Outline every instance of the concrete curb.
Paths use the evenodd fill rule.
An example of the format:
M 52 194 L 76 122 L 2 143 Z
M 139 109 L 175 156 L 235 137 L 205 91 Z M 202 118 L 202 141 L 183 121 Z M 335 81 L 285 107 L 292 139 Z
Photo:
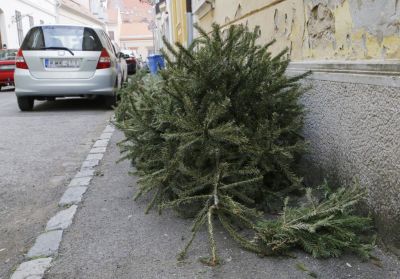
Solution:
M 95 168 L 103 157 L 109 142 L 115 129 L 111 124 L 108 124 L 98 139 L 93 145 L 89 153 L 78 172 L 69 184 L 58 204 L 61 210 L 48 221 L 45 231 L 37 237 L 35 243 L 31 248 L 26 255 L 27 260 L 19 265 L 15 272 L 11 275 L 10 279 L 31 278 L 43 278 L 44 274 L 48 268 L 50 268 L 53 257 L 57 256 L 60 243 L 62 239 L 63 231 L 71 225 L 79 204 L 82 200 L 84 194 L 89 186 L 92 179 L 95 174 Z

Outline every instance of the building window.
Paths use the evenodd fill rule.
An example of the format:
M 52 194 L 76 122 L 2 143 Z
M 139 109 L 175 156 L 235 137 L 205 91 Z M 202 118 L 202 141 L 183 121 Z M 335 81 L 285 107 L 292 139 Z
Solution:
M 43 25 L 44 23 L 44 21 L 42 20 L 40 20 L 40 24 Z
M 33 27 L 34 25 L 34 20 L 32 16 L 31 15 L 27 16 L 29 17 L 29 21 L 30 27 Z
M 114 37 L 114 31 L 109 31 L 108 34 L 109 32 L 109 36 L 111 40 L 115 40 Z
M 19 45 L 21 45 L 23 40 L 23 34 L 22 19 L 21 12 L 20 12 L 16 10 L 15 13 L 15 19 L 17 27 L 17 31 L 19 43 Z

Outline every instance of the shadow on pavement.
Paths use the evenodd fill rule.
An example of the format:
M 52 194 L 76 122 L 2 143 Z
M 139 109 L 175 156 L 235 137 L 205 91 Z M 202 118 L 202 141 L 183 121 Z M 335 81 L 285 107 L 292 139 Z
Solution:
M 77 111 L 86 110 L 84 111 L 91 110 L 107 110 L 107 109 L 102 98 L 91 99 L 79 98 L 67 98 L 63 99 L 57 99 L 54 101 L 39 101 L 35 100 L 35 104 L 32 112 L 39 111 Z

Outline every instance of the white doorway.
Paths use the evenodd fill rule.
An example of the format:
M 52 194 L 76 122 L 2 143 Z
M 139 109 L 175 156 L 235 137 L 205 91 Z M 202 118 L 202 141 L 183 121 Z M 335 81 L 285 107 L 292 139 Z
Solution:
M 6 23 L 4 13 L 2 9 L 0 9 L 0 48 L 2 48 L 4 43 L 5 45 L 7 42 L 6 25 Z

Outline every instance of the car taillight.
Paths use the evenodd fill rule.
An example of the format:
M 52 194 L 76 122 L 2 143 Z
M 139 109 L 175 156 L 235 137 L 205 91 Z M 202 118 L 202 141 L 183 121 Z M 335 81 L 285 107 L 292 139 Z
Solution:
M 19 49 L 19 50 L 15 58 L 15 63 L 16 61 L 15 66 L 17 68 L 24 69 L 28 69 L 28 66 L 26 62 L 25 61 L 24 57 L 22 53 L 22 49 Z
M 136 59 L 133 57 L 129 57 L 131 58 L 126 59 L 127 64 L 132 64 L 136 63 Z
M 96 69 L 101 69 L 110 68 L 111 66 L 111 59 L 106 49 L 104 48 L 103 48 L 100 55 L 99 61 L 98 61 Z

